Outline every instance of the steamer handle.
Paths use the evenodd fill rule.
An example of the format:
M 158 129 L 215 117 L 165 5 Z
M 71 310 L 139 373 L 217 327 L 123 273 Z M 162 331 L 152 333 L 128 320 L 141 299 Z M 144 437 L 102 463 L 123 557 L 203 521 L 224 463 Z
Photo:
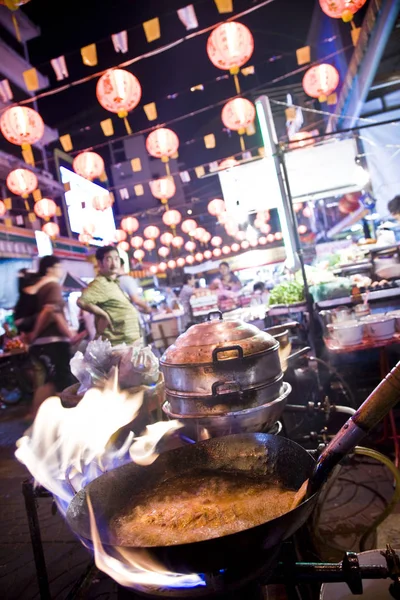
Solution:
M 212 396 L 220 396 L 228 394 L 236 393 L 240 396 L 243 394 L 240 384 L 234 381 L 217 381 L 212 384 Z M 229 389 L 221 393 L 218 392 L 218 389 L 223 386 L 226 388 L 230 387 L 234 389 L 229 390 Z
M 213 315 L 217 315 L 219 316 L 219 320 L 223 320 L 223 316 L 221 311 L 215 310 L 217 311 L 212 311 L 208 313 L 207 317 L 207 321 L 211 321 L 213 319 L 211 318 Z
M 222 360 L 233 360 L 242 359 L 244 356 L 243 349 L 241 346 L 237 345 L 231 345 L 233 346 L 229 346 L 214 348 L 212 352 L 212 356 L 213 362 L 219 362 L 218 355 L 220 353 L 228 352 L 229 351 L 235 351 L 239 354 L 238 355 L 237 357 L 228 358 Z

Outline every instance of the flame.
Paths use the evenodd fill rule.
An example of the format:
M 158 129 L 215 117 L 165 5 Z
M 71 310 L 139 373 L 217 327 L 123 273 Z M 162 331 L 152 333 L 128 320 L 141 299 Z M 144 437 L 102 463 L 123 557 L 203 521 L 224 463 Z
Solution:
M 121 428 L 133 422 L 143 402 L 143 390 L 130 396 L 117 390 L 115 385 L 105 390 L 90 389 L 75 408 L 64 408 L 57 397 L 48 398 L 41 406 L 30 432 L 18 440 L 15 457 L 26 466 L 36 481 L 52 493 L 60 510 L 64 516 L 75 493 L 106 471 L 133 461 L 143 466 L 151 464 L 158 458 L 157 446 L 161 439 L 180 428 L 182 424 L 177 421 L 159 422 L 148 426 L 142 436 L 136 436 L 131 430 L 119 448 L 117 444 L 121 437 L 118 433 Z M 91 504 L 88 498 L 93 548 L 96 566 L 122 585 L 145 591 L 152 587 L 193 587 L 206 585 L 201 575 L 173 573 L 154 560 L 149 553 L 139 549 L 116 547 L 105 549 L 101 542 Z
M 149 592 L 149 588 L 172 587 L 187 587 L 191 588 L 205 585 L 204 579 L 196 574 L 178 574 L 167 570 L 159 563 L 153 559 L 148 551 L 135 550 L 119 547 L 112 547 L 113 556 L 107 552 L 101 542 L 90 497 L 87 498 L 90 520 L 90 525 L 96 566 L 122 586 L 131 587 L 134 582 L 134 588 Z

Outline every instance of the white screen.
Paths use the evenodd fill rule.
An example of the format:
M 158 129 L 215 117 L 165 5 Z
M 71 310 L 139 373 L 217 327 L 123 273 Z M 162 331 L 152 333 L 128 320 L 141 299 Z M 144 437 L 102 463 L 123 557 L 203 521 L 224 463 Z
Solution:
M 53 254 L 53 248 L 51 240 L 49 236 L 45 232 L 41 231 L 35 231 L 35 235 L 38 252 L 38 256 L 41 257 Z
M 354 139 L 335 140 L 323 144 L 299 149 L 286 153 L 285 158 L 292 198 L 305 200 L 309 198 L 318 199 L 359 190 L 363 187 L 359 180 L 357 167 L 355 160 L 358 151 Z M 268 157 L 241 165 L 219 173 L 221 187 L 226 205 L 227 212 L 234 215 L 240 207 L 245 208 L 246 213 L 275 208 L 281 204 L 280 192 L 273 159 Z
M 69 190 L 65 191 L 65 197 L 70 225 L 71 231 L 78 234 L 83 232 L 83 228 L 86 223 L 91 223 L 96 227 L 92 238 L 99 238 L 107 242 L 114 239 L 115 225 L 113 212 L 111 207 L 104 211 L 99 211 L 94 209 L 92 203 L 93 198 L 97 196 L 108 195 L 108 191 L 104 188 L 86 179 L 64 167 L 60 167 L 61 177 L 63 184 L 69 183 Z

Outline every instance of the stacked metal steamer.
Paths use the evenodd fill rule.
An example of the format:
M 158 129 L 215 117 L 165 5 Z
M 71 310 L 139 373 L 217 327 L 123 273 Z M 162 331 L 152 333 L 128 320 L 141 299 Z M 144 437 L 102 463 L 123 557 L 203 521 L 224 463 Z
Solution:
M 241 320 L 223 322 L 222 313 L 210 313 L 207 322 L 190 327 L 162 356 L 160 364 L 165 379 L 166 399 L 162 409 L 170 419 L 178 419 L 185 424 L 183 434 L 196 441 L 210 437 L 215 437 L 242 432 L 265 432 L 270 430 L 279 419 L 285 407 L 291 388 L 289 384 L 284 382 L 279 353 L 279 342 L 269 334 Z

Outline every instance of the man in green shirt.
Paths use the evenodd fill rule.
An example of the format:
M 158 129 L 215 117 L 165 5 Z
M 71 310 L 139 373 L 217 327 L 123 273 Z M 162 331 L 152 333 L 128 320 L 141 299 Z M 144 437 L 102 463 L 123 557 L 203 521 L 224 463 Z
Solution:
M 97 335 L 109 340 L 113 346 L 122 343 L 131 344 L 140 338 L 140 327 L 138 313 L 136 309 L 131 303 L 128 297 L 122 290 L 119 284 L 118 277 L 121 263 L 117 249 L 112 246 L 99 247 L 95 254 L 98 262 L 99 273 L 84 291 L 78 301 L 78 306 L 82 309 L 94 314 Z

